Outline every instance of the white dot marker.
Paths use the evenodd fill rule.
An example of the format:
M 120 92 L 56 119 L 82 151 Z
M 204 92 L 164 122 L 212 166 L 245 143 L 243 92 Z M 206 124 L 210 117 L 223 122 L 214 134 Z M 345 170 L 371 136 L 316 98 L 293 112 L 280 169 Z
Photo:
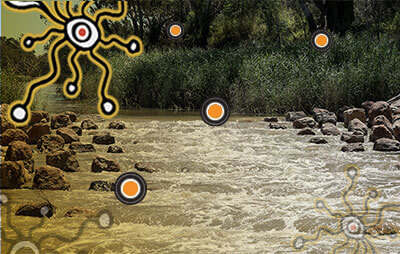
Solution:
M 102 213 L 104 214 L 100 215 L 99 220 L 99 225 L 104 228 L 106 228 L 110 226 L 111 221 L 110 216 L 106 213 Z
M 104 106 L 104 110 L 108 113 L 109 113 L 113 110 L 114 106 L 109 102 L 105 102 L 103 106 Z
M 13 111 L 12 114 L 14 118 L 21 121 L 24 120 L 27 114 L 26 110 L 24 108 L 20 107 L 16 107 Z
M 132 42 L 130 46 L 130 50 L 133 51 L 135 51 L 137 49 L 137 45 L 136 42 Z
M 74 93 L 76 90 L 76 86 L 72 84 L 71 83 L 68 87 L 68 90 L 70 93 Z
M 30 46 L 32 43 L 32 41 L 31 40 L 27 40 L 26 43 L 26 45 Z

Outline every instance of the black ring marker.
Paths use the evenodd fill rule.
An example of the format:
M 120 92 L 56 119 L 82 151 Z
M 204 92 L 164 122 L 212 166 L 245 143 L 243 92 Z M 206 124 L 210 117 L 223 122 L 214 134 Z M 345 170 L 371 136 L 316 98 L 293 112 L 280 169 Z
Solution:
M 174 40 L 182 38 L 184 35 L 184 26 L 180 23 L 178 22 L 174 22 L 169 25 L 168 24 L 167 31 L 167 35 L 172 39 L 176 39 Z M 174 26 L 179 26 L 181 30 L 181 32 L 178 36 L 174 36 L 173 34 L 170 33 L 171 26 L 172 27 Z
M 333 40 L 331 35 L 328 31 L 324 30 L 316 30 L 318 31 L 314 32 L 311 38 L 311 44 L 313 47 L 315 49 L 319 51 L 324 52 L 328 50 L 329 50 L 332 45 Z M 319 35 L 322 35 L 320 34 L 327 36 L 328 40 L 328 41 L 327 45 L 323 47 L 319 47 L 315 42 L 315 38 Z
M 145 181 L 139 174 L 131 172 L 129 172 L 121 175 L 117 180 L 115 184 L 115 194 L 118 200 L 123 203 L 127 205 L 134 205 L 140 202 L 145 198 L 147 191 L 147 185 Z M 123 195 L 122 190 L 122 184 L 125 180 L 129 180 L 130 179 L 134 180 L 139 184 L 140 188 L 140 192 L 136 197 L 132 198 L 127 198 Z
M 226 123 L 228 120 L 230 116 L 230 109 L 228 104 L 224 99 L 217 97 L 214 97 L 207 99 L 203 104 L 200 111 L 201 115 L 201 117 L 205 123 L 211 126 L 220 126 Z M 221 104 L 224 110 L 224 114 L 222 118 L 218 120 L 214 120 L 208 117 L 207 110 L 208 106 L 213 103 L 217 103 Z

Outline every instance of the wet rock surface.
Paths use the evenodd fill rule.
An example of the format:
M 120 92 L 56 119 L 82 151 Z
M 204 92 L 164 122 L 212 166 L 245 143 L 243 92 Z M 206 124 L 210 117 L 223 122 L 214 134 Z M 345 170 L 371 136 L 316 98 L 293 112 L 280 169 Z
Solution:
M 33 180 L 33 182 L 32 189 L 53 190 L 70 190 L 70 184 L 69 182 L 63 173 L 61 169 L 50 166 L 43 166 L 35 170 L 36 171 Z
M 96 191 L 106 191 L 110 192 L 111 191 L 115 191 L 115 183 L 104 181 L 95 181 L 90 184 L 89 190 Z
M 55 152 L 47 154 L 46 159 L 46 164 L 60 169 L 66 172 L 78 172 L 79 170 L 79 164 L 76 155 L 77 154 L 73 151 L 60 150 Z
M 91 171 L 96 173 L 100 173 L 104 171 L 113 172 L 119 172 L 121 171 L 119 163 L 112 159 L 102 156 L 98 156 L 93 160 L 92 164 Z

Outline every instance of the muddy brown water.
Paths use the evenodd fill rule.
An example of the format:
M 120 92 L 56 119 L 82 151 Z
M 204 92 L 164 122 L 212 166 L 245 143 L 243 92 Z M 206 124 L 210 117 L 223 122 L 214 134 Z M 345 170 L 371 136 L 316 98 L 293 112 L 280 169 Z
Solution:
M 400 171 L 395 165 L 399 163 L 399 154 L 374 152 L 370 143 L 366 143 L 367 151 L 362 153 L 341 153 L 342 144 L 339 137 L 326 137 L 330 144 L 318 145 L 308 143 L 310 137 L 296 136 L 296 130 L 271 130 L 260 118 L 234 117 L 223 127 L 210 127 L 203 123 L 197 113 L 179 114 L 162 111 L 122 111 L 118 119 L 126 122 L 127 130 L 109 130 L 126 153 L 109 156 L 106 152 L 107 146 L 96 145 L 97 153 L 78 154 L 80 173 L 65 173 L 71 184 L 71 191 L 43 191 L 44 195 L 58 208 L 55 216 L 45 220 L 43 226 L 34 231 L 30 240 L 35 243 L 44 235 L 58 235 L 70 240 L 75 236 L 86 218 L 64 218 L 63 215 L 71 206 L 99 210 L 108 209 L 114 217 L 114 223 L 110 229 L 100 229 L 94 221 L 86 225 L 80 238 L 71 242 L 49 239 L 43 242 L 42 248 L 55 250 L 60 253 L 295 253 L 291 242 L 299 235 L 312 236 L 321 225 L 338 229 L 338 220 L 314 209 L 313 203 L 316 198 L 324 198 L 333 210 L 349 214 L 341 199 L 342 191 L 350 184 L 343 171 L 348 164 L 356 164 L 360 169 L 360 176 L 354 190 L 349 195 L 349 201 L 353 204 L 355 212 L 364 212 L 364 196 L 371 187 L 379 189 L 382 195 L 370 204 L 372 214 L 367 217 L 367 222 L 372 223 L 380 204 L 387 202 L 400 202 Z M 153 173 L 139 172 L 147 182 L 149 191 L 144 201 L 134 207 L 121 204 L 112 192 L 100 192 L 88 191 L 90 183 L 97 180 L 114 181 L 123 172 L 135 172 L 134 162 L 149 162 L 157 171 Z M 31 190 L 3 190 L 2 194 L 7 195 L 12 214 L 22 205 L 31 202 L 42 201 L 38 192 Z M 121 164 L 122 172 L 117 173 L 90 173 L 91 162 L 98 153 L 114 158 Z M 324 234 L 317 243 L 308 245 L 301 253 L 329 253 L 336 245 L 347 241 L 343 233 L 335 237 Z M 400 242 L 382 239 L 371 241 L 378 253 L 400 253 Z M 10 216 L 11 223 L 24 234 L 41 220 L 37 218 Z M 6 224 L 7 212 L 3 204 L 1 211 L 2 229 L 8 239 L 18 239 L 12 227 Z M 400 211 L 386 211 L 383 221 L 400 226 Z M 350 245 L 336 253 L 353 253 L 357 244 L 357 240 L 351 240 Z M 2 253 L 8 253 L 14 246 L 2 240 Z M 36 167 L 45 164 L 45 156 L 36 154 Z M 81 140 L 85 143 L 91 143 L 91 138 L 86 130 Z M 97 123 L 101 129 L 106 131 L 109 121 Z M 71 109 L 64 105 L 62 109 Z

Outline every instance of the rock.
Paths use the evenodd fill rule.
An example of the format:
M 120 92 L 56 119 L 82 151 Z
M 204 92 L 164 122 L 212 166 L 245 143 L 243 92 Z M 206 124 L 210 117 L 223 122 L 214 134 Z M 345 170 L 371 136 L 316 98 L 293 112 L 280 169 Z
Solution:
M 98 127 L 93 121 L 89 119 L 84 119 L 86 120 L 83 120 L 81 124 L 81 128 L 84 130 L 94 130 L 98 129 Z
M 21 161 L 13 162 L 15 161 L 2 161 L 1 164 L 1 185 L 0 187 L 3 189 L 16 189 L 20 188 L 31 180 L 31 178 L 28 171 L 25 167 L 23 162 Z
M 61 128 L 66 127 L 72 124 L 72 123 L 68 115 L 63 114 L 59 114 L 59 115 L 52 116 L 51 121 L 51 129 L 57 129 Z
M 324 124 L 327 123 L 331 123 L 335 125 L 336 125 L 337 121 L 337 118 L 335 113 L 329 111 L 324 109 L 314 108 L 313 111 L 313 119 L 318 123 L 320 127 Z
M 294 122 L 296 120 L 306 117 L 306 115 L 303 111 L 300 111 L 296 112 L 288 112 L 285 116 L 286 121 L 289 121 Z
M 341 140 L 346 142 L 347 143 L 351 144 L 356 143 L 364 143 L 364 136 L 363 134 L 351 133 L 343 133 L 341 137 Z
M 37 217 L 41 218 L 46 216 L 46 217 L 50 218 L 54 215 L 55 207 L 49 203 L 45 202 L 43 203 L 29 204 L 19 207 L 15 214 L 17 216 L 22 216 Z
M 372 126 L 374 118 L 380 115 L 384 115 L 391 123 L 393 119 L 392 116 L 392 111 L 390 106 L 387 102 L 381 101 L 374 103 L 369 111 L 368 115 L 369 117 L 369 122 Z
M 5 116 L 1 115 L 1 134 L 2 134 L 6 131 L 10 129 L 14 129 L 17 127 L 14 124 L 7 120 L 7 118 Z
M 368 115 L 369 111 L 372 107 L 375 102 L 371 101 L 365 101 L 367 102 L 363 102 L 361 105 L 361 107 L 365 109 L 366 115 L 367 119 L 368 117 Z
M 310 128 L 312 128 L 316 127 L 317 124 L 313 118 L 309 117 L 305 117 L 294 121 L 293 123 L 293 127 L 296 129 Z
M 18 129 L 8 129 L 8 130 L 1 134 L 1 146 L 8 146 L 11 142 L 18 141 L 28 142 L 29 138 L 22 130 Z
M 309 128 L 305 128 L 301 130 L 300 130 L 297 135 L 316 135 L 316 132 L 313 130 Z
M 20 141 L 15 141 L 10 144 L 6 152 L 5 160 L 8 161 L 22 161 L 24 165 L 24 166 L 29 172 L 33 172 L 34 168 L 34 160 L 32 154 L 32 149 L 29 145 L 24 142 Z
M 351 108 L 353 109 L 349 109 L 344 112 L 344 127 L 347 128 L 348 128 L 349 123 L 354 119 L 359 119 L 361 122 L 366 123 L 366 114 L 364 109 L 358 108 Z
M 45 119 L 47 124 L 49 121 L 50 123 L 50 117 L 48 112 L 42 111 L 32 111 L 31 114 L 31 118 L 29 124 L 29 126 L 31 126 L 38 123 L 41 123 L 42 120 Z
M 396 121 L 400 121 L 400 115 L 395 115 L 393 118 L 393 123 L 398 122 Z
M 150 165 L 146 163 L 144 163 L 138 162 L 140 163 L 135 163 L 135 169 L 137 169 L 139 171 L 143 172 L 152 173 L 156 172 L 156 169 L 155 169 Z
M 53 152 L 64 148 L 65 142 L 63 138 L 61 136 L 52 134 L 48 134 L 41 137 L 37 143 L 37 148 L 38 148 L 40 152 Z
M 400 151 L 400 142 L 396 140 L 384 138 L 381 138 L 376 141 L 374 145 L 374 149 L 375 151 L 392 152 L 396 152 Z
M 287 129 L 287 128 L 286 126 L 275 123 L 270 123 L 269 126 L 270 129 L 277 129 L 275 130 L 280 129 Z
M 383 224 L 367 228 L 366 233 L 367 234 L 376 236 L 380 235 L 381 236 L 385 236 L 396 235 L 400 233 L 400 229 L 394 225 L 387 223 L 383 223 Z
M 96 150 L 93 144 L 83 144 L 79 142 L 74 142 L 70 144 L 69 149 L 77 153 L 85 153 L 96 152 Z
M 61 169 L 56 168 L 51 166 L 42 166 L 36 170 L 35 175 L 33 179 L 33 183 L 32 188 L 35 189 L 59 190 L 70 190 L 70 184 L 68 180 L 66 178 L 61 170 Z
M 392 139 L 394 138 L 392 132 L 383 125 L 377 125 L 372 127 L 372 133 L 370 136 L 370 142 L 374 142 L 378 140 L 379 139 L 383 138 Z
M 64 128 L 66 127 L 58 129 L 56 133 L 64 139 L 66 145 L 70 143 L 79 141 L 79 138 L 76 132 L 69 128 Z
M 107 152 L 108 153 L 124 153 L 123 149 L 120 147 L 116 145 L 111 145 L 113 146 L 109 146 Z
M 319 108 L 313 108 L 312 113 L 313 113 L 313 117 L 314 116 L 321 113 L 328 113 L 329 111 L 325 109 Z
M 29 138 L 29 144 L 37 144 L 38 140 L 43 136 L 47 134 L 51 134 L 50 125 L 51 124 L 45 123 L 41 123 L 41 122 L 33 125 L 27 130 L 27 134 Z
M 72 122 L 76 122 L 78 117 L 77 117 L 76 113 L 69 111 L 65 112 L 62 114 L 69 116 L 69 117 Z
M 310 141 L 310 143 L 319 144 L 328 144 L 328 141 L 326 139 L 318 137 L 317 137 L 310 139 L 309 143 Z
M 106 134 L 99 134 L 94 136 L 93 139 L 93 143 L 96 144 L 106 145 L 110 145 L 115 143 L 115 138 L 108 133 L 104 133 Z
M 342 147 L 341 151 L 344 152 L 364 152 L 365 150 L 365 149 L 362 143 L 351 143 L 353 144 L 348 144 L 343 147 Z
M 398 121 L 393 124 L 394 135 L 397 140 L 400 141 L 400 121 Z
M 115 122 L 111 122 L 109 125 L 109 129 L 116 129 L 121 130 L 126 128 L 125 124 L 121 122 L 119 122 L 113 121 Z
M 340 108 L 339 109 L 337 113 L 338 122 L 344 122 L 344 112 L 349 109 L 351 109 L 354 107 L 344 106 Z
M 66 127 L 73 130 L 78 136 L 82 136 L 83 131 L 81 127 L 73 125 L 69 125 L 71 126 Z
M 90 184 L 89 190 L 96 191 L 115 191 L 115 183 L 103 181 L 95 181 Z
M 279 121 L 277 117 L 265 117 L 263 121 L 265 122 L 276 123 Z
M 383 125 L 390 131 L 391 131 L 392 135 L 394 133 L 393 131 L 392 124 L 384 115 L 380 115 L 376 117 L 375 118 L 373 121 L 373 126 L 379 125 Z
M 367 135 L 368 133 L 368 128 L 366 124 L 359 120 L 359 119 L 356 118 L 352 120 L 349 123 L 348 127 L 348 131 L 353 132 L 358 131 L 360 131 L 364 134 L 362 135 Z
M 66 172 L 78 172 L 79 170 L 79 164 L 77 160 L 76 153 L 73 151 L 68 151 L 60 150 L 55 152 L 47 154 L 46 159 L 46 164 L 60 169 Z
M 77 217 L 94 218 L 96 218 L 98 213 L 96 210 L 85 208 L 83 208 L 76 207 L 69 209 L 64 215 L 64 217 L 70 217 L 68 218 Z
M 324 135 L 328 135 L 337 136 L 341 134 L 340 130 L 333 124 L 331 123 L 326 123 L 322 125 L 321 130 L 322 134 Z
M 120 168 L 119 164 L 115 161 L 106 157 L 98 156 L 93 160 L 92 165 L 91 169 L 93 171 L 91 172 L 99 173 L 103 171 L 114 172 L 120 172 Z

